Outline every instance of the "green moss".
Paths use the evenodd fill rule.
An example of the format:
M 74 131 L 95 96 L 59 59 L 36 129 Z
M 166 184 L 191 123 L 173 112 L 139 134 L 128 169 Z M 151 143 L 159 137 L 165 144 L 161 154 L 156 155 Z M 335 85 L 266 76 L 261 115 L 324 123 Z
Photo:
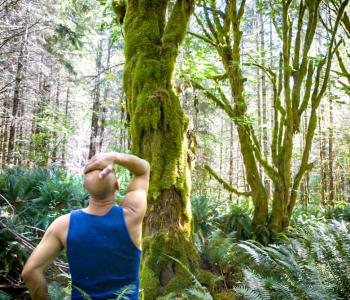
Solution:
M 190 275 L 184 270 L 179 269 L 176 275 L 169 282 L 163 291 L 162 295 L 165 295 L 171 292 L 179 293 L 185 289 L 193 285 L 193 281 Z
M 151 237 L 149 236 L 144 239 L 143 246 L 143 254 L 144 252 L 141 274 L 141 286 L 145 292 L 145 300 L 154 299 L 161 294 L 164 295 L 171 292 L 178 292 L 192 285 L 192 278 L 182 266 L 170 258 L 169 256 L 177 258 L 194 273 L 198 266 L 198 255 L 191 241 L 183 238 L 183 234 L 179 232 L 161 232 Z M 165 285 L 161 286 L 160 280 L 162 271 L 170 268 L 174 274 Z
M 181 43 L 187 30 L 188 20 L 194 6 L 194 2 L 175 2 L 170 19 L 165 27 L 166 19 L 167 1 L 157 0 L 128 1 L 124 22 L 125 38 L 125 56 L 126 60 L 123 81 L 123 87 L 126 95 L 127 109 L 130 116 L 130 130 L 132 145 L 132 153 L 148 160 L 151 166 L 151 175 L 148 196 L 148 213 L 146 217 L 146 223 L 145 234 L 153 234 L 144 239 L 141 275 L 141 285 L 144 289 L 145 300 L 153 300 L 163 292 L 177 290 L 188 287 L 188 279 L 180 267 L 166 255 L 174 256 L 193 272 L 197 267 L 198 256 L 195 250 L 191 236 L 193 228 L 190 202 L 191 178 L 191 169 L 187 161 L 188 148 L 186 135 L 188 128 L 189 121 L 182 108 L 180 101 L 173 88 L 173 75 L 177 54 Z M 165 280 L 161 278 L 166 271 L 170 277 Z M 168 206 L 166 201 L 172 201 Z
M 213 293 L 216 287 L 216 279 L 215 275 L 210 272 L 206 270 L 199 270 L 196 276 L 201 285 L 207 287 L 207 288 L 209 291 L 209 292 Z
M 155 299 L 158 292 L 159 284 L 160 286 L 159 280 L 155 273 L 149 268 L 148 269 L 147 265 L 143 267 L 141 274 L 141 279 L 140 284 L 144 291 L 144 295 L 147 295 L 147 298 L 144 299 Z
M 116 19 L 119 24 L 123 24 L 124 16 L 125 18 L 126 8 L 126 4 L 125 0 L 114 0 L 116 1 L 112 1 L 111 4 L 113 12 L 116 14 Z
M 214 295 L 214 300 L 235 300 L 236 298 L 235 294 L 232 292 L 221 292 Z

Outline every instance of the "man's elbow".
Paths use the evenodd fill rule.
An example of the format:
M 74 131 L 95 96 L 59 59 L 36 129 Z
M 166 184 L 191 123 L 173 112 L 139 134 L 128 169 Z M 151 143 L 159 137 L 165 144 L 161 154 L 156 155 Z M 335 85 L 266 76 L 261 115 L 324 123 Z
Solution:
M 29 268 L 24 267 L 21 274 L 22 279 L 26 282 L 26 281 L 30 280 L 31 274 L 32 273 L 31 270 L 27 269 Z
M 22 271 L 21 276 L 24 281 L 25 283 L 26 281 L 26 283 L 31 281 L 35 275 L 36 271 L 37 270 L 24 266 L 23 270 Z

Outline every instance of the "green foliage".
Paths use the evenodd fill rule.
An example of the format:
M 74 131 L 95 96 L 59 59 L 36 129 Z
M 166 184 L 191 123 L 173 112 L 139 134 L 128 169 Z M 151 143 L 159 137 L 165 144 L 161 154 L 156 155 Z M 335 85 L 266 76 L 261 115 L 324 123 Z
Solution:
M 339 221 L 343 221 L 350 222 L 350 203 L 345 201 L 338 201 L 335 205 L 331 205 L 321 206 L 317 204 L 311 204 L 306 207 L 301 205 L 296 208 L 293 214 L 292 222 L 297 223 L 303 221 L 307 222 L 308 220 L 313 219 L 320 221 L 332 220 L 334 219 Z
M 0 290 L 0 300 L 11 300 L 12 298 L 11 296 L 3 291 Z
M 198 195 L 191 198 L 191 204 L 192 212 L 194 220 L 194 226 L 196 243 L 198 248 L 201 248 L 205 243 L 205 241 L 213 230 L 219 226 L 220 220 L 220 216 L 224 211 L 224 205 L 217 200 L 203 196 Z
M 28 242 L 23 243 L 23 240 L 30 241 L 34 244 L 42 238 L 42 233 L 56 217 L 81 206 L 81 201 L 85 193 L 82 187 L 81 180 L 67 175 L 63 170 L 54 168 L 48 169 L 43 168 L 27 169 L 17 167 L 15 168 L 4 169 L 0 171 L 0 198 L 1 202 L 0 211 L 0 270 L 1 268 L 0 279 L 8 280 L 8 278 L 12 278 L 10 282 L 20 277 L 21 270 L 28 255 Z M 58 285 L 53 283 L 49 290 L 51 299 L 64 299 L 63 294 L 68 293 Z
M 246 266 L 243 271 L 244 277 L 242 284 L 235 288 L 235 292 L 247 299 L 348 299 L 350 295 L 350 232 L 347 224 L 334 221 L 330 223 L 314 222 L 307 225 L 302 223 L 289 233 L 290 238 L 281 244 L 266 246 L 250 241 L 243 242 L 237 245 L 255 262 L 250 266 Z
M 127 300 L 130 298 L 127 296 L 133 293 L 135 289 L 135 285 L 128 285 L 122 288 L 117 292 L 115 294 L 116 297 L 112 298 L 108 298 L 108 300 Z M 92 300 L 92 299 L 85 291 L 80 288 L 76 286 L 74 287 L 82 294 L 84 299 L 87 300 Z
M 54 281 L 48 284 L 48 293 L 51 300 L 65 300 L 70 298 L 70 289 L 68 288 L 63 288 L 58 282 Z
M 10 201 L 16 211 L 16 217 L 22 224 L 26 224 L 44 229 L 58 216 L 71 210 L 80 207 L 85 194 L 80 180 L 69 176 L 62 170 L 53 168 L 51 169 L 38 168 L 32 169 L 27 169 L 19 168 L 7 169 L 0 171 L 0 194 Z
M 50 155 L 50 151 L 55 151 L 60 146 L 64 135 L 65 139 L 72 131 L 72 127 L 68 125 L 66 113 L 55 106 L 49 105 L 42 102 L 35 113 L 34 119 L 35 121 L 35 130 L 30 137 L 30 146 L 29 159 L 36 166 L 47 166 Z M 49 144 L 51 148 L 48 148 Z
M 72 74 L 76 74 L 71 59 L 67 54 L 68 50 L 81 50 L 85 43 L 86 43 L 85 36 L 89 34 L 95 24 L 91 13 L 95 5 L 94 1 L 90 0 L 89 1 L 83 0 L 68 0 L 61 2 L 59 12 L 55 12 L 58 16 L 56 23 L 53 29 L 53 33 L 50 35 L 45 37 L 46 43 L 44 45 L 48 52 L 55 56 L 60 63 Z
M 236 241 L 235 231 L 228 234 L 224 233 L 221 229 L 216 229 L 210 236 L 208 239 L 208 242 L 204 250 L 204 255 L 209 262 L 215 266 L 220 267 L 218 268 L 223 268 L 228 266 L 232 260 L 234 242 Z
M 231 204 L 229 212 L 223 217 L 224 231 L 228 233 L 229 232 L 236 232 L 236 236 L 239 240 L 244 239 L 248 239 L 252 238 L 252 233 L 253 231 L 251 219 L 252 212 L 252 208 L 248 200 L 239 205 L 235 204 Z
M 214 299 L 212 297 L 205 287 L 204 288 L 196 277 L 189 269 L 189 268 L 176 258 L 168 255 L 166 255 L 180 265 L 192 279 L 193 285 L 194 286 L 185 289 L 181 294 L 182 299 L 204 300 L 210 300 Z M 163 297 L 163 300 L 168 299 L 178 299 L 178 294 L 173 292 L 172 292 Z
M 22 268 L 22 266 L 26 258 L 26 254 L 23 248 L 18 241 L 14 240 L 13 235 L 5 228 L 4 228 L 1 223 L 0 228 L 0 267 L 1 271 L 0 276 L 5 276 L 8 274 L 19 274 Z

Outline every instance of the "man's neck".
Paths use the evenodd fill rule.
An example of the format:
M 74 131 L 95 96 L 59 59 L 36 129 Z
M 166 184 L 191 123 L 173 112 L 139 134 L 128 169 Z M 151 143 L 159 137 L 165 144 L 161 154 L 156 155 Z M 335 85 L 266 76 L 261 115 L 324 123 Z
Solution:
M 115 204 L 114 195 L 112 196 L 101 200 L 97 200 L 90 196 L 89 201 L 89 205 L 85 208 L 83 210 L 88 213 L 99 215 L 103 215 L 109 211 Z

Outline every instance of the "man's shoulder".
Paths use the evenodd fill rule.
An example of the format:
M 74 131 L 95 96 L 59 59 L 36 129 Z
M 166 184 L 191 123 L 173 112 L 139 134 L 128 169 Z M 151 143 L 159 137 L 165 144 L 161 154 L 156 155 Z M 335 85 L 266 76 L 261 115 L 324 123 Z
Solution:
M 67 214 L 63 215 L 62 215 L 58 217 L 54 220 L 50 226 L 54 231 L 59 232 L 68 228 L 69 224 L 70 217 L 70 213 Z
M 69 227 L 70 213 L 60 216 L 53 221 L 49 228 L 49 229 L 54 236 L 60 241 L 63 247 L 66 247 L 66 237 L 68 230 Z

